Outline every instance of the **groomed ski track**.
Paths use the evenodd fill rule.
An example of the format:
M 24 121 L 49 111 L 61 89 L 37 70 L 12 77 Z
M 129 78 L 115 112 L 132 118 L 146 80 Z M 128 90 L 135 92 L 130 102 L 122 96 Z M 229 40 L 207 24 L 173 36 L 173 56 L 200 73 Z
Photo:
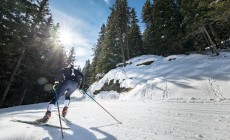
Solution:
M 120 121 L 124 124 L 119 124 L 93 101 L 72 102 L 67 117 L 72 123 L 71 130 L 64 130 L 64 139 L 67 140 L 142 140 L 219 140 L 230 140 L 230 100 L 217 101 L 213 100 L 212 101 L 202 100 L 188 100 L 178 99 L 168 101 L 164 100 L 146 101 L 99 101 L 103 107 L 104 107 Z M 3 109 L 0 110 L 0 123 L 1 125 L 0 130 L 1 140 L 9 140 L 14 139 L 18 140 L 22 139 L 47 140 L 51 139 L 56 140 L 61 139 L 61 133 L 59 129 L 44 127 L 38 127 L 19 123 L 11 122 L 12 119 L 34 120 L 44 115 L 45 110 L 47 103 L 40 103 L 42 104 L 29 105 L 11 108 Z M 49 123 L 52 124 L 59 125 L 58 116 L 53 113 Z M 63 126 L 68 126 L 64 123 L 63 121 Z

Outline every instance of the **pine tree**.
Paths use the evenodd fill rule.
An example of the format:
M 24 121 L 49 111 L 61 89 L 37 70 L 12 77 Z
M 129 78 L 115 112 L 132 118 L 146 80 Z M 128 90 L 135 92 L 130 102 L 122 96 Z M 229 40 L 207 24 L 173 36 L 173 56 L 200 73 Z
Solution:
M 45 92 L 42 86 L 38 86 L 36 81 L 40 77 L 45 76 L 49 81 L 57 70 L 57 65 L 53 66 L 49 64 L 58 64 L 62 65 L 65 58 L 65 54 L 63 50 L 57 51 L 60 46 L 58 42 L 54 42 L 55 38 L 50 31 L 53 27 L 52 22 L 52 17 L 50 13 L 49 14 L 48 0 L 28 1 L 12 1 L 2 0 L 0 7 L 0 17 L 2 22 L 0 22 L 1 39 L 0 48 L 2 55 L 0 55 L 0 60 L 7 60 L 1 66 L 1 70 L 0 74 L 1 80 L 2 85 L 4 85 L 3 90 L 1 101 L 1 106 L 12 106 L 24 103 L 25 104 L 29 103 L 33 103 L 42 101 L 47 100 L 46 94 L 40 94 Z M 27 91 L 33 94 L 26 94 Z M 8 74 L 1 75 L 4 73 L 10 73 Z M 27 102 L 23 102 L 25 98 Z M 55 56 L 54 53 L 59 54 Z M 58 58 L 53 59 L 54 56 Z M 56 46 L 53 44 L 57 44 Z M 57 47 L 54 49 L 52 48 Z
M 69 64 L 74 63 L 76 59 L 75 56 L 75 49 L 76 48 L 72 47 L 69 53 L 67 60 L 67 64 Z
M 153 15 L 153 6 L 150 1 L 151 0 L 146 0 L 146 1 L 142 9 L 142 20 L 145 24 L 146 25 L 146 29 L 144 30 L 143 37 L 143 46 L 144 52 L 142 53 L 146 54 L 151 53 L 158 54 L 157 47 L 156 49 L 155 36 L 155 21 Z
M 138 21 L 135 10 L 133 8 L 131 11 L 131 26 L 129 30 L 129 40 L 128 40 L 130 47 L 131 45 L 130 50 L 130 56 L 133 57 L 138 56 L 142 54 L 144 54 L 142 38 L 141 34 L 140 29 L 137 23 L 138 23 Z
M 65 52 L 60 44 L 60 41 L 58 41 L 58 25 L 54 27 L 51 14 L 49 13 L 48 0 L 42 0 L 38 2 L 38 6 L 37 10 L 38 10 L 34 16 L 34 21 L 36 25 L 34 29 L 30 34 L 34 34 L 34 38 L 32 46 L 27 48 L 26 55 L 23 61 L 27 68 L 23 74 L 28 78 L 29 87 L 24 87 L 29 89 L 28 92 L 32 92 L 34 94 L 29 94 L 24 98 L 26 99 L 24 103 L 31 103 L 44 101 L 48 101 L 52 95 L 47 92 L 48 90 L 43 88 L 46 85 L 40 85 L 38 86 L 36 81 L 41 77 L 45 77 L 49 83 L 52 83 L 54 79 L 54 76 L 59 69 L 64 66 L 66 57 L 65 56 Z
M 104 40 L 105 36 L 106 27 L 104 23 L 101 28 L 101 31 L 99 33 L 99 37 L 97 41 L 97 43 L 94 47 L 93 52 L 94 50 L 94 55 L 90 69 L 92 70 L 89 70 L 93 73 L 92 74 L 90 81 L 90 84 L 96 81 L 96 76 L 98 72 L 101 72 L 100 68 L 101 68 L 103 64 L 98 63 L 98 59 L 101 52 L 102 44 Z
M 217 46 L 218 47 L 223 48 L 226 47 L 221 44 L 222 40 L 226 40 L 229 38 L 230 34 L 228 31 L 230 30 L 230 24 L 228 24 L 230 21 L 230 8 L 229 10 L 230 5 L 230 1 L 210 1 L 209 8 L 209 12 L 207 13 L 207 17 L 208 16 L 211 18 L 208 24 L 209 32 L 210 30 L 212 37 L 213 35 L 213 40 Z
M 2 107 L 8 94 L 9 96 L 9 91 L 13 82 L 15 81 L 19 82 L 15 78 L 16 72 L 19 71 L 19 68 L 26 53 L 26 48 L 28 48 L 30 44 L 29 43 L 27 38 L 31 37 L 30 34 L 29 25 L 27 24 L 32 23 L 32 20 L 28 20 L 26 17 L 33 12 L 33 9 L 27 10 L 29 6 L 34 7 L 31 3 L 23 1 L 15 2 L 5 1 L 6 0 L 2 1 L 1 2 L 1 10 L 1 18 L 3 22 L 1 22 L 1 30 L 4 32 L 0 35 L 2 35 L 4 40 L 1 40 L 4 42 L 1 47 L 5 46 L 6 47 L 11 47 L 15 49 L 7 53 L 14 53 L 14 55 L 11 64 L 15 63 L 14 64 L 14 67 L 9 67 L 10 73 L 9 78 L 5 84 L 5 87 L 1 96 L 2 96 L 0 103 L 0 107 Z M 11 42 L 11 44 L 8 43 Z M 6 67 L 8 67 L 7 64 Z
M 101 52 L 98 57 L 98 63 L 96 69 L 97 73 L 105 73 L 112 69 L 116 67 L 117 64 L 122 62 L 125 66 L 125 63 L 126 59 L 130 57 L 129 55 L 128 34 L 128 29 L 129 15 L 127 3 L 127 0 L 116 0 L 116 1 L 112 8 L 111 9 L 111 13 L 109 17 L 108 18 L 106 25 L 106 34 L 104 39 L 101 45 Z
M 85 77 L 84 76 L 84 81 L 87 85 L 88 84 L 90 83 L 91 75 L 92 77 L 90 67 L 91 67 L 90 62 L 91 61 L 87 60 L 83 69 L 82 68 L 82 72 Z
M 182 18 L 180 12 L 179 13 L 180 6 L 178 1 L 172 0 L 155 0 L 153 6 L 153 13 L 155 20 L 155 37 L 157 49 L 158 53 L 162 55 L 167 55 L 179 53 L 183 52 L 182 45 L 180 42 L 180 39 L 183 35 L 181 26 L 182 22 Z
M 120 56 L 121 53 L 120 48 L 119 40 L 117 37 L 117 28 L 116 23 L 115 12 L 116 12 L 114 8 L 111 8 L 111 14 L 108 19 L 106 26 L 105 37 L 103 41 L 100 46 L 101 46 L 101 52 L 98 57 L 98 60 L 96 70 L 97 73 L 105 73 L 114 68 L 115 68 L 117 63 L 122 62 L 122 58 Z
M 128 35 L 127 29 L 128 27 L 128 15 L 127 8 L 128 10 L 127 4 L 127 0 L 116 0 L 114 7 L 115 11 L 114 18 L 117 20 L 114 20 L 114 25 L 116 26 L 117 30 L 116 36 L 117 44 L 116 44 L 118 48 L 120 48 L 121 52 L 120 50 L 121 53 L 117 53 L 121 58 L 124 65 L 125 65 L 126 57 L 129 57 L 129 53 L 125 53 L 126 47 L 129 47 L 127 46 L 126 45 L 126 39 Z M 129 48 L 126 49 L 129 51 Z M 128 56 L 124 55 L 127 54 L 128 54 Z
M 155 21 L 154 23 L 153 10 L 152 9 L 152 5 L 150 1 L 151 0 L 146 0 L 145 4 L 143 5 L 142 12 L 142 19 L 145 24 L 146 24 L 147 28 L 154 25 Z
M 192 1 L 182 0 L 181 5 L 182 3 L 182 6 L 181 11 L 184 18 L 184 20 L 183 21 L 186 27 L 187 35 L 186 37 L 188 38 L 195 37 L 195 39 L 196 43 L 197 42 L 204 40 L 202 44 L 207 43 L 205 44 L 209 44 L 214 52 L 218 55 L 220 55 L 219 54 L 218 50 L 217 50 L 212 38 L 211 37 L 210 32 L 208 32 L 207 27 L 207 25 L 211 23 L 213 20 L 215 16 L 210 16 L 210 12 L 211 14 L 213 10 L 216 11 L 209 5 L 213 2 L 215 2 L 213 0 L 209 0 L 207 1 L 203 0 L 197 1 L 199 0 Z M 202 38 L 200 39 L 196 38 L 198 35 L 202 36 Z M 204 41 L 207 40 L 206 42 Z M 202 48 L 197 48 L 200 49 Z

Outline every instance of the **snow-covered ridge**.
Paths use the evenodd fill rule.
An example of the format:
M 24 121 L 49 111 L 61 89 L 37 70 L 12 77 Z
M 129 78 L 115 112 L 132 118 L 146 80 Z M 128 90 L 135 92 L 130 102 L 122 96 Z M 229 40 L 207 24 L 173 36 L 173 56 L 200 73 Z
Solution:
M 228 92 L 230 89 L 230 64 L 230 52 L 223 52 L 218 56 L 202 55 L 198 54 L 184 55 L 174 55 L 166 57 L 151 55 L 145 55 L 128 60 L 129 65 L 111 70 L 100 80 L 94 83 L 88 90 L 92 93 L 96 90 L 100 90 L 104 84 L 112 80 L 118 80 L 121 86 L 127 88 L 132 88 L 131 91 L 115 95 L 115 91 L 111 91 L 111 95 L 113 99 L 128 100 L 151 99 L 172 99 L 185 98 L 192 99 L 190 98 L 201 99 L 220 99 L 229 98 L 230 96 Z M 104 98 L 101 96 L 106 96 L 107 100 L 109 97 L 109 91 L 97 95 L 96 98 Z M 154 62 L 149 65 L 140 65 L 150 61 Z

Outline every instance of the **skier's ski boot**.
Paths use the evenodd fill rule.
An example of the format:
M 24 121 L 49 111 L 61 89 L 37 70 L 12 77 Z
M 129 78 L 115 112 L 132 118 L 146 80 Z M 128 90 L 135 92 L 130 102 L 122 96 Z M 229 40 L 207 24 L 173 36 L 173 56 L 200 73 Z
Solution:
M 45 116 L 43 118 L 35 120 L 35 124 L 47 123 L 48 121 L 51 116 L 51 112 L 49 111 L 48 110 L 45 114 Z
M 65 106 L 62 111 L 62 117 L 65 117 L 67 113 L 68 108 L 69 107 Z

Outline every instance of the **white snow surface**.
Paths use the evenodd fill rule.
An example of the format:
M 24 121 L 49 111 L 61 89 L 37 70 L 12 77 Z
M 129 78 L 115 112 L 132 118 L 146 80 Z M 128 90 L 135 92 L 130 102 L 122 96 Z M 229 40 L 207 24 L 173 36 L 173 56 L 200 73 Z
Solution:
M 173 55 L 168 57 L 164 57 L 152 55 L 146 55 L 139 57 L 134 58 L 128 61 L 128 63 L 132 62 L 131 64 L 121 68 L 117 68 L 110 71 L 99 81 L 94 83 L 89 89 L 89 91 L 91 94 L 96 90 L 100 90 L 105 83 L 111 80 L 118 80 L 121 86 L 121 87 L 132 88 L 132 90 L 128 92 L 120 94 L 118 92 L 119 100 L 141 100 L 146 98 L 150 99 L 175 98 L 173 99 L 182 98 L 190 98 L 213 99 L 221 99 L 230 98 L 229 89 L 230 91 L 230 71 L 229 73 L 230 67 L 230 53 L 226 52 L 222 52 L 219 56 L 202 55 L 198 54 L 186 55 Z M 155 61 L 150 65 L 139 65 L 149 61 Z M 112 95 L 114 96 L 114 91 L 112 91 Z
M 123 122 L 120 124 L 97 104 L 86 95 L 83 95 L 77 91 L 73 94 L 67 116 L 66 118 L 72 122 L 71 126 L 62 121 L 63 127 L 70 127 L 70 130 L 63 130 L 65 140 L 230 140 L 230 101 L 229 97 L 230 59 L 230 53 L 223 52 L 218 56 L 200 55 L 196 54 L 190 55 L 175 55 L 164 58 L 159 56 L 149 55 L 134 58 L 128 61 L 131 64 L 125 67 L 113 69 L 109 72 L 99 81 L 93 84 L 89 89 L 87 93 L 92 96 L 101 105 L 114 116 L 117 120 Z M 42 117 L 46 111 L 47 103 L 42 103 L 38 104 L 28 105 L 0 109 L 0 140 L 62 140 L 60 129 L 13 122 L 11 120 L 16 119 L 32 121 Z M 122 87 L 133 88 L 129 92 L 121 93 L 114 91 L 104 91 L 94 97 L 93 92 L 100 89 L 104 83 L 108 82 L 113 79 L 118 80 Z M 48 124 L 59 126 L 59 121 L 57 113 L 57 108 L 53 112 Z M 148 61 L 155 61 L 150 65 L 139 65 Z M 63 107 L 63 96 L 59 101 L 61 110 Z

